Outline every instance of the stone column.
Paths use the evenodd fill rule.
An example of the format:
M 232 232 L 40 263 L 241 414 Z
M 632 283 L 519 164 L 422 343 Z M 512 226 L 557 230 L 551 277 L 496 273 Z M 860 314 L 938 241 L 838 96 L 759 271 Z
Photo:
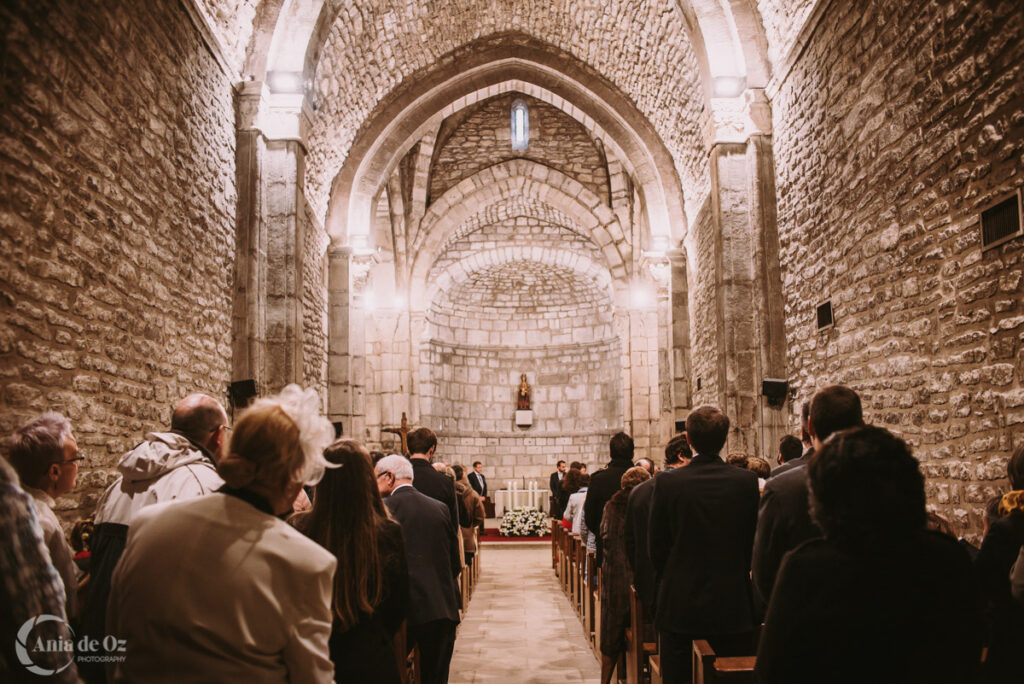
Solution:
M 328 250 L 328 299 L 329 303 L 328 326 L 328 413 L 331 421 L 342 421 L 345 435 L 364 440 L 365 422 L 365 316 L 361 299 L 369 267 L 355 256 L 351 247 L 332 245 Z

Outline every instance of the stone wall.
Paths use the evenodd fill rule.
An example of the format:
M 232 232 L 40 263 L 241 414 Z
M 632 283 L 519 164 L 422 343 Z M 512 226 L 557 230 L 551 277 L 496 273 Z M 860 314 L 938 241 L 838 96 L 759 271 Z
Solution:
M 718 332 L 715 275 L 715 232 L 710 200 L 703 205 L 691 229 L 694 233 L 692 267 L 688 272 L 691 283 L 689 290 L 691 298 L 689 309 L 691 334 L 692 392 L 692 407 L 707 405 L 722 405 L 719 383 L 718 356 L 719 337 Z
M 601 154 L 582 125 L 558 109 L 531 97 L 511 93 L 486 100 L 451 124 L 454 130 L 444 129 L 436 147 L 429 188 L 428 202 L 437 199 L 449 188 L 489 166 L 516 158 L 524 158 L 555 168 L 576 180 L 607 203 L 609 194 L 607 169 Z M 524 100 L 529 111 L 529 132 L 528 149 L 512 150 L 510 120 L 511 105 L 517 100 Z
M 303 288 L 302 304 L 303 384 L 307 387 L 314 387 L 322 394 L 326 407 L 327 371 L 327 283 L 326 252 L 330 239 L 308 207 L 304 206 L 306 226 L 305 257 L 302 262 L 303 266 L 302 282 Z
M 3 186 L 0 201 L 0 432 L 7 433 L 17 424 L 47 408 L 62 411 L 71 418 L 86 461 L 80 470 L 78 490 L 57 503 L 67 521 L 90 514 L 117 458 L 151 429 L 167 427 L 172 403 L 186 394 L 201 390 L 223 399 L 229 378 L 231 291 L 235 207 L 234 120 L 231 87 L 178 0 L 140 3 L 117 0 L 96 4 L 67 1 L 11 0 L 0 7 L 0 25 L 4 27 L 4 68 L 0 85 L 0 166 Z
M 1024 304 L 1022 289 L 1024 240 L 1017 239 L 991 251 L 981 251 L 978 210 L 1019 188 L 1024 180 L 1024 20 L 1017 2 L 979 3 L 944 0 L 928 3 L 833 3 L 799 62 L 774 96 L 773 106 L 789 369 L 802 400 L 827 383 L 844 382 L 861 391 L 869 421 L 890 428 L 910 442 L 927 476 L 927 498 L 963 532 L 979 533 L 984 500 L 1006 487 L 1005 462 L 1011 448 L 1024 443 Z M 814 305 L 828 296 L 833 302 L 836 326 L 824 333 L 816 330 Z

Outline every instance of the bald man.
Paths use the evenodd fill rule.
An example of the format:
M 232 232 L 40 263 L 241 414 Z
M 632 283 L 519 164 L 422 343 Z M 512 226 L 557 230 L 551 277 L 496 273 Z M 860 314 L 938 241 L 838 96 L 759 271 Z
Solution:
M 229 431 L 227 414 L 218 400 L 204 394 L 192 394 L 179 401 L 173 408 L 170 431 L 147 433 L 143 442 L 122 457 L 117 467 L 121 475 L 105 492 L 98 505 L 94 520 L 96 528 L 91 555 L 91 578 L 83 612 L 82 629 L 86 635 L 102 639 L 105 634 L 106 607 L 112 572 L 124 549 L 129 526 L 140 510 L 152 504 L 201 496 L 214 492 L 224 484 L 216 471 L 216 463 Z M 101 665 L 94 674 L 85 664 L 80 673 L 91 683 L 103 677 Z

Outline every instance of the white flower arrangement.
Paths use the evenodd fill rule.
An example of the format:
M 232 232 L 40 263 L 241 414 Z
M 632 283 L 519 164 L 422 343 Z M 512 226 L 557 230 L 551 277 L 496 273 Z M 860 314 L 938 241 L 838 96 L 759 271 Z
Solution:
M 550 519 L 546 514 L 539 510 L 527 507 L 518 507 L 510 511 L 506 511 L 502 518 L 499 529 L 501 536 L 543 536 L 549 533 L 550 525 Z

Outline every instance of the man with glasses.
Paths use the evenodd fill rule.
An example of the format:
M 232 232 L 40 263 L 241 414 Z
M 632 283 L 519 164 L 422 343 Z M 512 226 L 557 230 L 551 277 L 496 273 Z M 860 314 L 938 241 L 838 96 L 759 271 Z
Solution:
M 95 531 L 91 554 L 91 578 L 82 618 L 82 631 L 92 637 L 102 639 L 105 634 L 106 607 L 113 570 L 124 549 L 129 526 L 140 510 L 152 504 L 201 496 L 214 492 L 224 484 L 216 470 L 216 464 L 230 429 L 226 412 L 218 401 L 204 394 L 193 394 L 184 398 L 174 407 L 169 431 L 147 433 L 143 442 L 122 457 L 117 466 L 122 476 L 108 487 L 98 505 L 95 517 Z M 102 666 L 94 668 L 84 663 L 79 672 L 89 682 L 103 681 Z
M 71 491 L 76 485 L 79 462 L 84 459 L 79 453 L 69 420 L 59 413 L 49 412 L 18 428 L 11 437 L 9 461 L 19 476 L 24 491 L 32 496 L 37 513 L 40 529 L 52 562 L 64 585 L 68 618 L 77 616 L 77 574 L 73 559 L 74 553 L 65 537 L 59 520 L 53 510 L 55 499 Z

